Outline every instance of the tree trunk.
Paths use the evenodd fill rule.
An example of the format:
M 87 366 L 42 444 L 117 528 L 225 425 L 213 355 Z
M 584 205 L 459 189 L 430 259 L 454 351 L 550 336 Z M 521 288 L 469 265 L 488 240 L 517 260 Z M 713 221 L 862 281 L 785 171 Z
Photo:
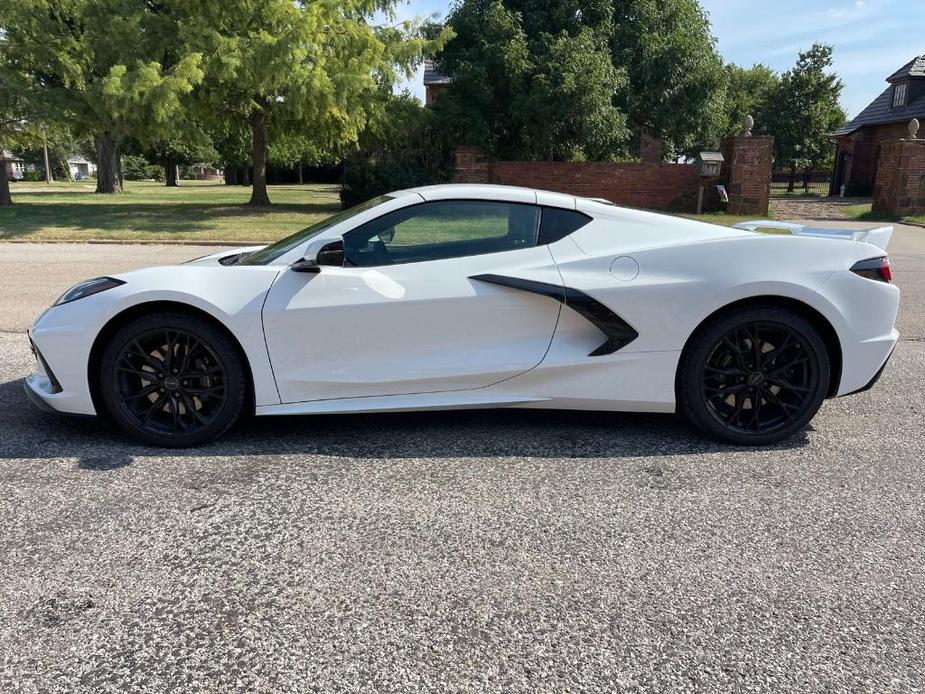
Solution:
M 241 169 L 240 186 L 250 187 L 250 171 L 249 166 L 245 166 Z
M 298 166 L 298 184 L 302 185 L 304 183 L 303 176 L 303 165 L 301 161 L 299 161 Z
M 0 207 L 3 207 L 12 205 L 12 200 L 10 192 L 9 181 L 7 167 L 7 162 L 3 155 L 1 150 L 0 153 Z
M 237 168 L 230 165 L 227 162 L 223 168 L 224 176 L 224 181 L 225 185 L 237 185 Z
M 266 134 L 266 117 L 264 111 L 258 108 L 251 113 L 250 121 L 252 133 L 252 159 L 253 171 L 252 175 L 253 181 L 252 194 L 249 202 L 250 206 L 267 207 L 271 204 L 268 196 L 266 176 L 267 143 Z
M 176 160 L 168 159 L 165 164 L 165 185 L 168 187 L 178 187 L 178 169 Z
M 108 133 L 95 137 L 95 141 L 97 157 L 97 180 L 96 193 L 112 194 L 121 193 L 123 189 L 121 175 L 121 166 L 119 152 L 120 144 L 119 139 Z
M 787 192 L 790 193 L 794 192 L 794 188 L 796 173 L 796 168 L 795 164 L 791 164 L 789 174 Z
M 52 170 L 51 170 L 49 154 L 48 150 L 47 141 L 43 141 L 43 156 L 44 166 L 45 182 L 49 184 L 53 182 Z

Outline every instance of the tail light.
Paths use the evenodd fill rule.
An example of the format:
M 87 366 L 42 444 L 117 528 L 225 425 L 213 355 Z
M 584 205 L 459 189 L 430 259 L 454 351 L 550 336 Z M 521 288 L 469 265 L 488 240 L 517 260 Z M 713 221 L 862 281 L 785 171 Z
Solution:
M 892 282 L 892 274 L 888 256 L 873 258 L 860 261 L 856 263 L 851 267 L 851 271 L 858 275 L 870 279 L 890 283 Z

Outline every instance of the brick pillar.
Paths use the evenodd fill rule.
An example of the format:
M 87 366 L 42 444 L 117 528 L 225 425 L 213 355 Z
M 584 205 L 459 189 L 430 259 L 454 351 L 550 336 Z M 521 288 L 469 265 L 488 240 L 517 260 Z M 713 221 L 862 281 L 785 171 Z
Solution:
M 767 216 L 769 207 L 770 189 L 772 166 L 773 136 L 737 135 L 724 140 L 721 147 L 725 160 L 723 169 L 729 201 L 727 207 L 727 213 L 735 215 L 744 215 Z
M 462 145 L 457 147 L 455 154 L 455 166 L 454 183 L 490 183 L 491 175 L 490 169 L 491 159 L 479 146 Z
M 882 143 L 874 193 L 872 210 L 877 213 L 896 216 L 907 216 L 925 214 L 925 139 L 904 139 Z

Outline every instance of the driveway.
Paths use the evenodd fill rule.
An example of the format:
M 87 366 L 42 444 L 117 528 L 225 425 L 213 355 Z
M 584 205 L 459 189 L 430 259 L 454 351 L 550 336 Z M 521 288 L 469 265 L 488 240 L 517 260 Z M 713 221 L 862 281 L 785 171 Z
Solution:
M 809 196 L 805 197 L 795 196 L 771 197 L 770 207 L 775 219 L 782 220 L 802 219 L 807 220 L 841 220 L 847 217 L 846 208 L 871 202 L 871 198 L 859 198 L 821 197 Z
M 23 331 L 30 319 L 78 278 L 210 252 L 215 249 L 140 246 L 0 245 L 0 285 L 4 298 L 0 345 L 0 692 L 332 691 L 366 692 L 922 691 L 925 652 L 925 229 L 900 228 L 893 247 L 893 269 L 904 294 L 900 326 L 904 336 L 879 385 L 867 394 L 826 402 L 807 434 L 773 449 L 738 449 L 710 443 L 672 416 L 516 411 L 338 416 L 250 421 L 219 442 L 195 451 L 165 451 L 139 446 L 95 421 L 45 416 L 28 406 L 18 381 L 33 367 Z

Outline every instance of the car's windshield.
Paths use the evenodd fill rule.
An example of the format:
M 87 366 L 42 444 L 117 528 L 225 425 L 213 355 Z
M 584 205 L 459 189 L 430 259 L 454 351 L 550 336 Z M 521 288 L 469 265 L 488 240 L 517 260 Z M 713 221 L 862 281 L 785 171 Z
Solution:
M 244 256 L 234 264 L 243 265 L 268 265 L 286 253 L 315 236 L 337 224 L 374 207 L 392 198 L 392 195 L 382 195 L 338 213 L 262 249 Z

